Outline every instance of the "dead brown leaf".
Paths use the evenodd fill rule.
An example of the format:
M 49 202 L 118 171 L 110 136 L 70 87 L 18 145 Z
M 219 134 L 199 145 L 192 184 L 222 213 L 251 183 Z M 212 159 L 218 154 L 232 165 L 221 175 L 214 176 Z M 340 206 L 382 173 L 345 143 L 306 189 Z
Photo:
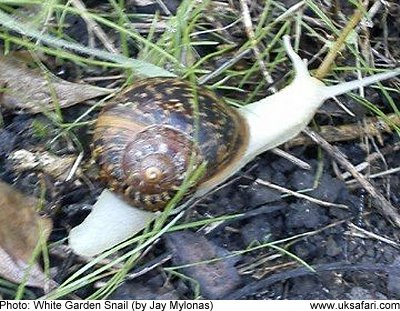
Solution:
M 0 85 L 1 91 L 0 104 L 12 110 L 22 110 L 29 113 L 38 113 L 40 112 L 54 110 L 57 103 L 62 108 L 68 107 L 92 98 L 108 94 L 110 94 L 113 90 L 88 85 L 69 82 L 56 77 L 48 72 L 38 69 L 28 68 L 28 59 L 14 55 L 0 56 Z
M 0 275 L 16 283 L 21 283 L 28 274 L 26 285 L 44 288 L 46 279 L 40 267 L 37 263 L 30 265 L 34 251 L 40 241 L 46 241 L 51 231 L 52 223 L 50 219 L 42 218 L 36 213 L 35 209 L 38 205 L 38 199 L 26 196 L 12 188 L 10 185 L 0 182 Z
M 12 152 L 9 154 L 8 159 L 12 164 L 13 170 L 19 173 L 32 170 L 38 170 L 43 172 L 49 175 L 58 180 L 65 181 L 73 165 L 76 160 L 76 156 L 72 155 L 65 155 L 61 157 L 53 154 L 47 151 L 29 151 L 24 149 L 20 149 Z

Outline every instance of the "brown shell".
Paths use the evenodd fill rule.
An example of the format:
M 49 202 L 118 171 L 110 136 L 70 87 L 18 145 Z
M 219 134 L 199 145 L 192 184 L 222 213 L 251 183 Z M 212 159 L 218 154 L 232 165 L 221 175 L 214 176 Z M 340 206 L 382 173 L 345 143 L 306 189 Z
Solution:
M 206 173 L 198 183 L 210 182 L 240 158 L 248 144 L 248 130 L 246 122 L 236 110 L 229 107 L 222 99 L 203 87 L 192 87 L 190 83 L 174 78 L 150 78 L 138 82 L 126 90 L 103 109 L 97 121 L 94 137 L 94 154 L 102 169 L 102 175 L 106 178 L 113 189 L 120 191 L 136 206 L 151 210 L 161 210 L 175 194 L 186 176 L 191 156 L 195 159 L 193 168 L 197 167 L 203 162 L 207 163 Z

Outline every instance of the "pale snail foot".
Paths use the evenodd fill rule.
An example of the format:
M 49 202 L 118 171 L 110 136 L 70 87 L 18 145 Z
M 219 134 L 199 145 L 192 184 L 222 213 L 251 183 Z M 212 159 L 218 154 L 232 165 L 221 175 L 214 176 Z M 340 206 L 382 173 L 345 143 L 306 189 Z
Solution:
M 157 214 L 130 206 L 116 195 L 108 190 L 103 190 L 96 203 L 95 203 L 91 212 L 81 224 L 71 230 L 69 236 L 69 245 L 73 252 L 81 256 L 85 256 L 89 257 L 97 255 L 110 248 L 133 236 L 142 230 L 155 218 Z

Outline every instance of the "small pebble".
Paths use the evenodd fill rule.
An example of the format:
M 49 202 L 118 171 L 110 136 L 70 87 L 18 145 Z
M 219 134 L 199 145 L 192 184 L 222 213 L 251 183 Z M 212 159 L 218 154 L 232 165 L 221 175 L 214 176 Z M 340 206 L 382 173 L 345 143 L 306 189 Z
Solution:
M 229 252 L 206 239 L 202 233 L 195 233 L 188 231 L 169 233 L 165 237 L 167 249 L 173 253 L 172 263 L 177 266 L 190 264 L 194 264 L 181 270 L 182 273 L 198 282 L 202 296 L 207 299 L 220 299 L 232 291 L 239 284 L 240 278 L 238 273 L 234 265 L 238 259 L 235 257 L 199 264 L 201 262 L 228 256 Z
M 300 170 L 296 170 L 292 175 L 289 181 L 289 187 L 290 187 L 294 190 L 299 190 L 310 189 L 313 187 L 315 178 L 315 174 L 313 172 L 309 171 Z
M 320 227 L 324 225 L 328 220 L 328 218 L 325 214 L 324 207 L 320 207 L 308 201 L 303 202 L 291 204 L 286 219 L 286 224 L 287 228 L 292 229 L 302 228 L 307 229 L 315 229 Z
M 263 242 L 267 241 L 268 236 L 271 234 L 271 228 L 266 218 L 267 217 L 257 216 L 259 217 L 254 217 L 245 225 L 241 228 L 241 231 L 244 243 L 247 245 L 251 244 L 251 243 L 256 241 Z
M 246 192 L 249 198 L 250 206 L 251 207 L 255 207 L 268 203 L 276 201 L 280 199 L 281 195 L 278 191 L 274 190 L 262 185 L 255 183 L 254 183 L 246 189 Z
M 341 191 L 346 188 L 346 187 L 345 183 L 341 181 L 326 174 L 325 173 L 319 181 L 318 187 L 309 193 L 309 195 L 318 199 L 329 202 L 336 202 L 337 199 Z
M 342 253 L 343 251 L 342 249 L 335 240 L 332 236 L 329 236 L 326 243 L 326 254 L 329 256 L 333 257 L 338 255 Z

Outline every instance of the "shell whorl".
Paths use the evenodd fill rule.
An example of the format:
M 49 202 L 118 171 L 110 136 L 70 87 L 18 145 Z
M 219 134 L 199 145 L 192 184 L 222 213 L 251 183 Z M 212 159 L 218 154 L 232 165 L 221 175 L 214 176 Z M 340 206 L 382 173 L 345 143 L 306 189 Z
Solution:
M 135 203 L 145 207 L 151 210 L 157 210 L 163 208 L 167 202 L 171 199 L 185 179 L 190 163 L 191 155 L 196 159 L 192 163 L 197 166 L 202 160 L 199 155 L 199 151 L 196 144 L 192 143 L 189 137 L 178 131 L 167 126 L 156 126 L 149 127 L 135 135 L 133 140 L 127 146 L 122 157 L 121 165 L 126 179 L 124 183 L 126 188 L 122 190 L 126 196 L 132 199 Z M 192 169 L 196 169 L 195 165 Z
M 97 121 L 94 136 L 94 155 L 102 170 L 102 176 L 108 181 L 111 188 L 124 194 L 124 196 L 136 206 L 150 210 L 161 210 L 176 193 L 186 176 L 188 170 L 192 171 L 203 162 L 207 163 L 206 171 L 199 184 L 207 183 L 215 179 L 235 161 L 243 154 L 248 142 L 248 129 L 246 121 L 235 110 L 231 108 L 213 93 L 202 87 L 193 87 L 187 82 L 172 78 L 151 78 L 140 81 L 129 88 L 104 108 Z M 194 166 L 189 168 L 189 163 Z

